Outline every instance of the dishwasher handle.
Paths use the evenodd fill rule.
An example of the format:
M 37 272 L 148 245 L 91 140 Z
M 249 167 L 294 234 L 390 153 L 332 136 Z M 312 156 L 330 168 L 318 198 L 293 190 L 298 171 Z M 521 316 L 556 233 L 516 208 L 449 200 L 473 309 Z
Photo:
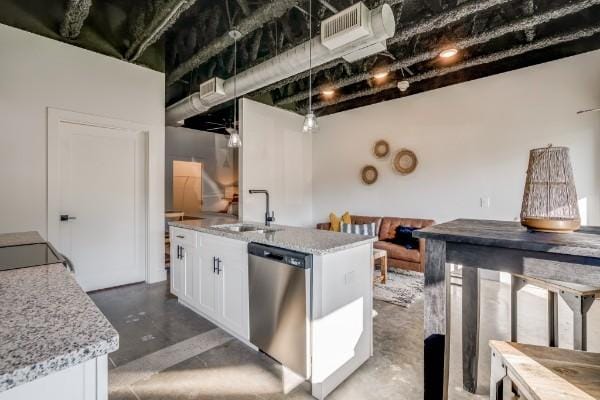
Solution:
M 264 245 L 259 243 L 252 242 L 248 244 L 248 251 L 249 255 L 258 257 L 280 263 L 286 264 L 297 268 L 308 269 L 312 268 L 312 255 L 287 249 Z
M 285 256 L 281 254 L 277 254 L 269 251 L 268 250 L 264 250 L 262 255 L 261 257 L 268 259 L 274 260 L 282 262 L 285 262 Z

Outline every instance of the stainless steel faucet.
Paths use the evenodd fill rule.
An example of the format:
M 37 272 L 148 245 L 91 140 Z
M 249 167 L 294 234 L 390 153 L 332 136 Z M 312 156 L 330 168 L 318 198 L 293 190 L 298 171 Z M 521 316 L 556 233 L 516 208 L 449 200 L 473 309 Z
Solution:
M 271 222 L 275 221 L 274 211 L 270 213 L 270 205 L 269 192 L 266 190 L 252 190 L 253 189 L 249 190 L 250 195 L 251 194 L 261 194 L 261 193 L 266 195 L 266 205 L 265 220 L 265 224 L 266 226 L 270 226 Z

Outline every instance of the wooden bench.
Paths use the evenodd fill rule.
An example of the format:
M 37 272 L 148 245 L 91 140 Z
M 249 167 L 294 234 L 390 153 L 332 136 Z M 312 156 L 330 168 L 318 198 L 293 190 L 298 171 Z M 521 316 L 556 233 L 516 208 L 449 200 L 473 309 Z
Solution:
M 548 293 L 548 345 L 552 347 L 559 347 L 558 330 L 558 297 L 562 298 L 572 312 L 573 320 L 574 350 L 587 350 L 587 313 L 591 307 L 596 297 L 600 297 L 600 288 L 591 286 L 564 282 L 548 279 L 542 279 L 516 274 L 511 274 L 511 342 L 518 342 L 517 321 L 518 304 L 517 297 L 518 292 L 527 284 L 545 289 Z M 463 268 L 462 292 L 462 304 L 463 316 L 462 321 L 463 365 L 463 386 L 469 393 L 475 393 L 477 388 L 479 336 L 479 274 L 473 268 Z
M 600 399 L 600 354 L 549 347 L 538 346 L 499 341 L 490 341 L 491 359 L 490 400 L 503 400 L 506 391 L 510 393 L 514 387 L 521 399 L 536 400 L 585 400 Z M 507 379 L 513 385 L 508 385 Z
M 518 308 L 517 295 L 518 291 L 528 284 L 547 290 L 548 296 L 548 330 L 549 346 L 554 347 L 559 347 L 558 330 L 558 297 L 562 298 L 566 303 L 573 314 L 573 320 L 574 350 L 587 350 L 587 313 L 591 307 L 596 297 L 600 295 L 600 288 L 591 286 L 568 283 L 547 279 L 542 279 L 520 275 L 513 274 L 511 280 L 511 342 L 518 342 L 517 331 L 517 312 Z

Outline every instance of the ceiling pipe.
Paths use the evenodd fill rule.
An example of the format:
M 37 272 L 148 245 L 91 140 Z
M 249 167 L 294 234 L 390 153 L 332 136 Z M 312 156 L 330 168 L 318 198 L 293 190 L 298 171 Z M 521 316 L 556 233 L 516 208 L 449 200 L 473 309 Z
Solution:
M 65 38 L 73 40 L 79 36 L 85 21 L 89 14 L 92 3 L 92 0 L 68 0 L 67 9 L 60 27 L 60 34 Z
M 339 11 L 330 3 L 326 0 L 318 0 L 323 6 L 335 14 Z
M 370 46 L 383 43 L 395 34 L 395 19 L 391 7 L 386 3 L 370 11 L 369 35 L 365 37 L 331 50 L 322 44 L 320 35 L 237 75 L 237 95 L 241 96 L 309 69 L 309 52 L 312 45 L 312 62 L 313 66 L 321 65 L 342 57 L 350 57 L 354 54 L 361 54 L 365 52 L 364 56 L 370 55 L 366 49 Z M 216 105 L 224 103 L 233 99 L 233 77 L 223 81 L 223 96 L 206 99 L 201 99 L 200 94 L 197 92 L 168 107 L 166 111 L 166 125 L 179 125 L 186 119 L 205 112 Z
M 126 57 L 132 62 L 136 61 L 144 52 L 148 47 L 155 43 L 170 26 L 175 23 L 181 13 L 193 5 L 196 0 L 180 0 L 169 12 L 165 18 L 161 20 L 159 24 L 151 31 L 141 43 L 134 43 L 127 52 Z
M 225 34 L 205 45 L 191 57 L 177 66 L 167 77 L 167 86 L 172 85 L 187 74 L 206 62 L 226 49 L 233 45 L 233 39 L 227 34 Z M 298 4 L 301 0 L 279 0 L 266 3 L 247 17 L 242 20 L 234 27 L 245 36 L 261 28 L 267 23 L 280 17 L 286 13 L 294 6 Z
M 428 71 L 421 74 L 415 75 L 406 79 L 411 85 L 415 83 L 443 76 L 477 66 L 498 62 L 508 58 L 515 57 L 530 52 L 547 48 L 553 46 L 578 40 L 600 34 L 600 24 L 573 32 L 545 38 L 523 45 L 518 46 L 502 51 L 474 58 L 452 66 Z M 387 84 L 360 91 L 340 97 L 334 101 L 322 101 L 313 105 L 313 109 L 317 110 L 359 98 L 373 95 L 386 90 L 395 89 L 398 82 L 394 81 Z
M 596 5 L 600 5 L 600 0 L 583 0 L 535 15 L 517 20 L 471 37 L 466 38 L 452 43 L 452 47 L 460 50 L 486 43 L 510 33 L 528 30 L 557 19 L 563 18 L 569 15 L 575 14 Z M 439 56 L 441 48 L 437 48 L 395 61 L 388 66 L 388 71 L 393 72 L 413 65 L 432 60 Z M 374 76 L 373 72 L 369 71 L 360 74 L 356 74 L 346 78 L 326 84 L 338 89 L 370 79 Z M 278 106 L 289 104 L 301 101 L 309 97 L 318 95 L 325 87 L 316 87 L 310 92 L 307 90 L 281 99 L 275 104 Z

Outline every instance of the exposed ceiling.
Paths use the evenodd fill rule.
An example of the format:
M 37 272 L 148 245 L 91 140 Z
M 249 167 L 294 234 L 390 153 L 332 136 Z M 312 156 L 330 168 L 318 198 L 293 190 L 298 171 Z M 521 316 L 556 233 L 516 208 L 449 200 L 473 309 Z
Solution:
M 318 115 L 325 115 L 507 71 L 600 48 L 600 0 L 364 0 L 370 9 L 384 2 L 392 5 L 397 21 L 396 36 L 387 42 L 388 52 L 352 63 L 338 60 L 316 68 L 313 77 L 313 93 L 308 93 L 308 76 L 303 73 L 249 94 L 250 98 L 298 112 L 304 112 L 310 95 Z M 307 0 L 45 0 L 1 0 L 0 22 L 163 71 L 167 77 L 167 104 L 172 103 L 198 90 L 198 85 L 212 76 L 227 78 L 233 74 L 233 40 L 226 34 L 233 26 L 244 34 L 238 49 L 238 72 L 254 66 L 308 39 Z M 313 33 L 318 34 L 319 21 L 353 4 L 354 0 L 312 0 L 314 13 Z M 218 107 L 209 114 L 185 120 L 188 127 L 207 128 L 205 123 L 231 119 L 230 103 Z M 437 55 L 448 46 L 460 50 L 455 57 L 444 60 Z M 380 67 L 392 71 L 385 79 L 378 81 L 372 75 Z M 335 94 L 326 100 L 320 92 L 326 87 L 335 89 Z M 410 85 L 406 91 L 397 90 L 397 81 L 406 80 Z

